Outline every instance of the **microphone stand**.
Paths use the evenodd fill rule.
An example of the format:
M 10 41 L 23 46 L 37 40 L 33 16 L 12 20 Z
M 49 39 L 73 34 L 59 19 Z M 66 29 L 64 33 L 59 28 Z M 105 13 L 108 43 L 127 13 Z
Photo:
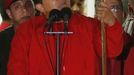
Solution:
M 60 75 L 61 61 L 60 56 L 61 58 L 60 53 L 60 36 L 62 35 L 66 35 L 73 34 L 73 32 L 68 32 L 67 30 L 65 31 L 64 29 L 64 32 L 55 32 L 51 31 L 47 32 L 44 32 L 44 34 L 51 35 L 56 35 L 56 70 L 55 75 Z M 65 27 L 65 22 L 64 25 Z M 67 24 L 66 23 L 66 25 L 67 25 Z

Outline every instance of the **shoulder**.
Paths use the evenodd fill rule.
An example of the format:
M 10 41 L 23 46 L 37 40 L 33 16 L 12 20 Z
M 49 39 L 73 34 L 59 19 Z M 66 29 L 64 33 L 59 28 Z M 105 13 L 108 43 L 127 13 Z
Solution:
M 83 28 L 87 27 L 85 28 L 89 27 L 87 28 L 92 27 L 96 27 L 97 25 L 97 28 L 99 23 L 100 25 L 100 23 L 97 19 L 89 17 L 87 17 L 78 13 L 74 13 L 72 16 L 73 23 L 74 22 L 78 23 L 83 26 L 85 27 Z
M 22 23 L 16 28 L 16 32 L 20 32 L 25 33 L 26 31 L 26 33 L 35 29 L 37 29 L 42 26 L 43 26 L 44 22 L 45 24 L 46 19 L 42 16 L 36 16 Z
M 89 23 L 98 23 L 100 22 L 96 19 L 91 17 L 87 17 L 78 13 L 73 13 L 73 16 L 71 16 L 75 19 L 80 22 Z
M 1 23 L 0 26 L 0 32 L 4 31 L 6 29 L 10 28 L 12 26 L 7 22 L 5 21 Z

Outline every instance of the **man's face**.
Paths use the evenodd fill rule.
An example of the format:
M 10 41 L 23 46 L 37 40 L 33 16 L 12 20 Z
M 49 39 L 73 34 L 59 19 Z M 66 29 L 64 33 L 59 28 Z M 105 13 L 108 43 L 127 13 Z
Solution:
M 59 10 L 66 6 L 69 6 L 70 2 L 70 0 L 42 0 L 43 2 L 43 7 L 44 7 L 46 12 L 49 12 L 53 9 L 59 9 Z
M 120 2 L 118 1 L 120 0 L 106 0 L 106 2 L 108 6 L 109 9 L 110 7 L 110 9 L 114 15 L 116 17 L 117 17 L 118 20 L 122 23 L 124 19 L 123 16 L 124 14 L 122 6 Z
M 34 14 L 34 9 L 33 2 L 30 0 L 20 0 L 16 1 L 10 5 L 9 9 L 10 11 L 11 17 L 10 18 L 14 21 L 18 23 L 20 23 L 28 19 L 32 16 L 34 16 L 35 12 Z

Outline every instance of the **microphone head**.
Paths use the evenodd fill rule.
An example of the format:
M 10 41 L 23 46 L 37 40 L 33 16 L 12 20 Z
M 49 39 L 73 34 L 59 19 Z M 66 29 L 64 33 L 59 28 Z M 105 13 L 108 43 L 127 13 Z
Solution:
M 56 21 L 60 20 L 60 11 L 56 9 L 52 9 L 49 14 L 49 17 L 47 22 L 45 26 L 49 28 L 48 29 L 49 31 L 53 31 L 53 23 Z
M 52 21 L 58 21 L 60 18 L 60 11 L 58 9 L 54 9 L 52 10 L 51 10 L 49 14 L 49 18 L 47 19 L 52 19 Z
M 68 20 L 71 18 L 72 12 L 70 8 L 68 7 L 64 7 L 61 11 L 61 16 L 64 20 L 66 18 Z

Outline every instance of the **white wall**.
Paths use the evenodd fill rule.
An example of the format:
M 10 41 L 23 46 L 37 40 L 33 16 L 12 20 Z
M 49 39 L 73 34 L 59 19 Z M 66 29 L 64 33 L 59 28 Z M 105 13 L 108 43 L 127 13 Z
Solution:
M 89 17 L 90 15 L 90 17 L 94 17 L 95 13 L 95 0 L 85 0 L 84 5 L 84 14 Z
M 2 22 L 3 20 L 2 19 L 1 12 L 0 15 L 0 26 Z

